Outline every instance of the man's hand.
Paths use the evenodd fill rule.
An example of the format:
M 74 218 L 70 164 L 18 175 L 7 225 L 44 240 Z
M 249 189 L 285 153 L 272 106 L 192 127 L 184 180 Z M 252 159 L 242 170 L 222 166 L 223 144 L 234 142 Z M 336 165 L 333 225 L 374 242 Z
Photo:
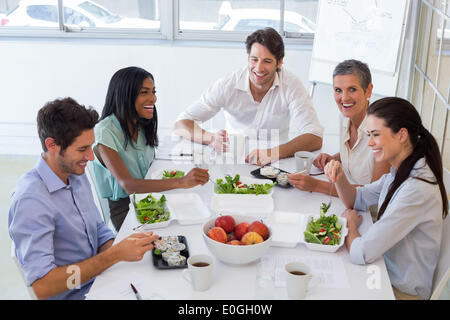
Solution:
M 212 135 L 211 141 L 210 141 L 209 145 L 213 147 L 217 154 L 222 154 L 222 153 L 227 151 L 227 145 L 229 142 L 228 136 L 226 130 L 219 130 L 219 131 Z
M 183 180 L 182 181 L 183 188 L 189 188 L 194 187 L 198 185 L 202 185 L 206 184 L 209 180 L 210 176 L 207 169 L 193 168 L 183 177 L 179 179 Z
M 145 233 L 137 233 L 133 234 L 121 241 L 116 245 L 111 248 L 116 247 L 118 257 L 120 261 L 137 261 L 141 260 L 146 252 L 153 249 L 153 244 L 159 237 L 159 235 L 154 235 L 153 232 L 149 232 Z
M 278 152 L 274 152 L 274 149 L 255 149 L 257 150 L 252 150 L 247 156 L 244 161 L 251 164 L 254 164 L 260 166 L 264 166 L 271 163 L 275 162 L 279 160 L 279 156 Z

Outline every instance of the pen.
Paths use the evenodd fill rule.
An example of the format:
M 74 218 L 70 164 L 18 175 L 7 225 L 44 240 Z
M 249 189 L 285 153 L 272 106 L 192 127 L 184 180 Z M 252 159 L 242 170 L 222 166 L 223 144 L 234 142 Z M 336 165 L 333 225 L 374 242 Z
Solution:
M 139 293 L 132 283 L 130 283 L 132 289 L 137 299 L 138 300 L 142 300 L 142 299 Z
M 193 154 L 191 153 L 181 153 L 177 154 L 169 154 L 169 156 L 193 156 Z

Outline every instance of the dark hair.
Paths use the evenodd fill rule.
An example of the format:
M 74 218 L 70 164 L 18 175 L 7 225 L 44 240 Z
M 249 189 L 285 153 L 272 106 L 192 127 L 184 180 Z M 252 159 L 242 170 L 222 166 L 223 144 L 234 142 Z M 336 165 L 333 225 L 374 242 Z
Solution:
M 249 55 L 251 50 L 252 45 L 256 42 L 266 47 L 271 53 L 276 58 L 277 62 L 283 58 L 285 53 L 284 45 L 283 40 L 279 33 L 273 28 L 268 27 L 266 28 L 257 30 L 248 36 L 246 40 L 246 50 Z
M 44 140 L 49 137 L 53 138 L 56 144 L 61 147 L 60 154 L 62 155 L 65 151 L 83 131 L 94 128 L 99 118 L 97 111 L 91 107 L 87 108 L 77 103 L 74 99 L 69 97 L 62 99 L 58 99 L 48 102 L 38 111 L 37 118 L 37 125 L 38 133 L 44 153 L 48 151 Z
M 372 83 L 371 73 L 369 68 L 367 64 L 358 60 L 350 59 L 349 60 L 345 60 L 338 64 L 335 68 L 333 72 L 333 78 L 338 75 L 347 75 L 352 74 L 357 76 L 364 91 L 368 88 L 369 84 Z
M 102 120 L 114 113 L 120 124 L 125 136 L 125 149 L 129 142 L 133 147 L 133 141 L 128 124 L 137 121 L 137 124 L 143 128 L 146 139 L 146 144 L 154 147 L 158 146 L 157 127 L 157 118 L 156 105 L 154 108 L 153 117 L 149 120 L 140 118 L 136 112 L 135 103 L 144 80 L 150 78 L 154 83 L 154 79 L 151 73 L 139 67 L 129 67 L 118 70 L 113 76 L 110 81 L 101 118 Z M 138 131 L 138 126 L 133 129 Z
M 413 148 L 412 152 L 400 165 L 395 176 L 394 180 L 390 186 L 385 199 L 378 212 L 378 219 L 382 216 L 386 209 L 393 195 L 398 188 L 409 176 L 415 164 L 420 158 L 425 157 L 426 162 L 435 176 L 436 181 L 431 181 L 418 177 L 413 177 L 431 184 L 438 184 L 441 194 L 443 205 L 443 219 L 448 215 L 448 205 L 445 187 L 443 181 L 443 166 L 438 145 L 435 139 L 429 131 L 423 127 L 420 115 L 412 104 L 406 100 L 396 97 L 387 97 L 376 101 L 371 104 L 367 111 L 367 115 L 372 115 L 384 121 L 385 126 L 389 128 L 396 134 L 400 129 L 404 128 L 408 131 L 408 135 Z

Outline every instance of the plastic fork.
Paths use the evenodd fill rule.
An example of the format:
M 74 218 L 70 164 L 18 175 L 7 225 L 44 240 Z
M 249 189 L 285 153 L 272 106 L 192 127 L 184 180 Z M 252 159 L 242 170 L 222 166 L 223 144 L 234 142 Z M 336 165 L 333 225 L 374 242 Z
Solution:
M 334 184 L 334 182 L 332 182 L 330 187 L 329 194 L 329 202 L 328 202 L 326 210 L 328 211 L 331 205 L 332 201 L 332 192 Z

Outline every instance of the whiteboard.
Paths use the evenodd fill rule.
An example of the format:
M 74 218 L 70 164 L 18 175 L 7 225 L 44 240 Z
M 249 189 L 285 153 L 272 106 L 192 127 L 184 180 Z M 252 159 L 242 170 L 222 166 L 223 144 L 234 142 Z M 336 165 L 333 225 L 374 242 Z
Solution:
M 332 84 L 332 73 L 336 65 L 340 62 L 347 59 L 357 59 L 368 64 L 372 74 L 372 81 L 374 85 L 373 93 L 387 96 L 396 94 L 398 75 L 398 69 L 406 22 L 408 0 L 320 0 L 318 9 L 317 26 L 315 35 L 308 81 Z

